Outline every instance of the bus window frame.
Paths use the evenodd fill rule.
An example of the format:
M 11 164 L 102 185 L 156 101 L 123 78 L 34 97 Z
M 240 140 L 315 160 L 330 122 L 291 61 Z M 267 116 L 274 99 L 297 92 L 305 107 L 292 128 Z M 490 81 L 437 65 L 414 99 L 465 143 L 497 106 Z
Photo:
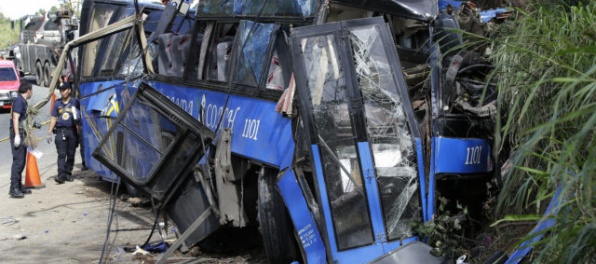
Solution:
M 190 52 L 192 52 L 199 46 L 196 35 L 203 31 L 203 38 L 200 44 L 199 55 L 186 63 L 193 65 L 197 63 L 198 67 L 185 67 L 183 78 L 156 74 L 149 77 L 153 80 L 168 82 L 172 82 L 179 81 L 190 87 L 199 87 L 205 89 L 229 93 L 274 101 L 278 100 L 283 92 L 283 90 L 273 90 L 265 88 L 265 82 L 270 65 L 270 63 L 264 63 L 263 72 L 257 86 L 249 86 L 233 82 L 235 75 L 234 73 L 237 68 L 237 46 L 232 44 L 230 63 L 227 74 L 229 75 L 226 81 L 220 81 L 212 79 L 207 79 L 207 65 L 213 56 L 208 58 L 209 52 L 215 48 L 215 35 L 219 33 L 216 28 L 221 27 L 226 24 L 234 24 L 237 31 L 240 20 L 233 20 L 227 19 L 221 20 L 203 20 L 197 19 L 193 33 L 193 37 Z M 281 36 L 279 23 L 275 23 L 276 29 L 271 32 L 271 39 L 269 42 L 265 53 L 267 58 L 264 62 L 270 62 L 274 48 L 279 42 L 278 38 Z M 290 77 L 287 77 L 284 84 L 284 90 L 288 86 Z M 233 42 L 236 43 L 238 36 L 238 32 L 235 32 Z M 290 76 L 292 71 L 286 71 L 285 75 Z M 287 58 L 283 60 L 291 63 L 291 59 Z M 197 71 L 197 76 L 191 73 L 195 70 Z M 289 49 L 289 43 L 284 43 Z M 294 67 L 288 63 L 290 68 Z M 289 51 L 286 55 L 290 56 Z M 192 61 L 195 59 L 199 61 Z

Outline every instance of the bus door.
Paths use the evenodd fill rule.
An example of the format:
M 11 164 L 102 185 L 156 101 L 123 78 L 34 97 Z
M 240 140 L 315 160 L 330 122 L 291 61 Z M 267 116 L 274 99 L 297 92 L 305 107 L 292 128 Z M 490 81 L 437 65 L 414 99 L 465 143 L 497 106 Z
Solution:
M 425 186 L 420 136 L 414 118 L 401 68 L 389 28 L 381 17 L 297 28 L 292 31 L 291 39 L 300 109 L 311 150 L 312 168 L 315 179 L 315 193 L 321 207 L 324 220 L 320 229 L 327 246 L 328 263 L 360 263 L 369 262 L 418 239 L 413 232 L 410 223 L 414 221 L 423 221 L 425 206 Z

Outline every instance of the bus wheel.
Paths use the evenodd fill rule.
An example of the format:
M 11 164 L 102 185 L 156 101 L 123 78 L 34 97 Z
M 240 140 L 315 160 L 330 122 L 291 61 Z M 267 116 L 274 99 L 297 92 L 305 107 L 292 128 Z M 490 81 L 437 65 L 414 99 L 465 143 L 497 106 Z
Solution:
M 44 67 L 44 75 L 43 73 L 44 86 L 49 87 L 51 80 L 52 76 L 50 63 L 49 62 L 45 62 Z
M 258 192 L 259 194 L 257 207 L 258 213 L 259 230 L 261 234 L 265 251 L 269 262 L 272 263 L 290 263 L 299 259 L 299 249 L 295 238 L 293 225 L 285 207 L 282 197 L 275 187 L 278 170 L 267 168 L 262 168 L 259 174 L 258 185 Z
M 41 64 L 38 60 L 38 62 L 36 62 L 35 72 L 36 76 L 36 85 L 41 86 L 43 86 L 43 69 Z

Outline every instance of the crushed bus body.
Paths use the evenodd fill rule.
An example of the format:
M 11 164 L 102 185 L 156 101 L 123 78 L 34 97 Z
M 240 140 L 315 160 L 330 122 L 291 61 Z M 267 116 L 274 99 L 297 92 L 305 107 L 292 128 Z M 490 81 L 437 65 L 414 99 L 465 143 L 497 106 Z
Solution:
M 442 259 L 431 255 L 430 250 L 411 226 L 434 218 L 438 192 L 475 209 L 482 200 L 493 172 L 491 146 L 495 90 L 489 79 L 490 66 L 476 56 L 476 52 L 460 48 L 462 36 L 449 30 L 458 24 L 449 14 L 440 14 L 436 0 L 330 1 L 200 1 L 196 7 L 181 1 L 170 1 L 166 6 L 129 1 L 85 0 L 80 21 L 81 36 L 134 16 L 135 25 L 112 30 L 79 43 L 76 82 L 81 98 L 86 164 L 108 181 L 123 182 L 132 189 L 150 197 L 157 211 L 172 219 L 180 236 L 159 262 L 164 262 L 178 247 L 206 246 L 223 229 L 258 228 L 270 263 L 397 263 L 441 263 Z

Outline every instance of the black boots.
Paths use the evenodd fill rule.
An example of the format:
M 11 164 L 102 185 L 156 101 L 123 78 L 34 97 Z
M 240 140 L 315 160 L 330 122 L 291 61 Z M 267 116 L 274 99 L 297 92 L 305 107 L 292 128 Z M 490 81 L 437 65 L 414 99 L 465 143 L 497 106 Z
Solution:
M 22 182 L 19 182 L 19 187 L 20 185 L 19 190 L 24 194 L 30 194 L 33 192 L 30 189 L 26 188 L 22 185 Z
M 61 184 L 65 182 L 65 181 L 69 181 L 70 182 L 74 181 L 74 178 L 69 174 L 65 174 L 63 175 L 57 175 L 54 180 L 55 180 L 56 183 Z
M 18 188 L 11 188 L 9 192 L 9 195 L 13 198 L 22 198 L 24 197 L 24 193 Z
M 11 182 L 11 187 L 9 193 L 9 195 L 13 198 L 23 198 L 25 194 L 29 194 L 33 193 L 28 189 L 23 187 L 22 183 L 19 181 L 17 182 Z
M 54 180 L 55 180 L 56 183 L 60 184 L 64 183 L 65 179 L 64 179 L 58 175 L 59 176 L 56 176 Z

